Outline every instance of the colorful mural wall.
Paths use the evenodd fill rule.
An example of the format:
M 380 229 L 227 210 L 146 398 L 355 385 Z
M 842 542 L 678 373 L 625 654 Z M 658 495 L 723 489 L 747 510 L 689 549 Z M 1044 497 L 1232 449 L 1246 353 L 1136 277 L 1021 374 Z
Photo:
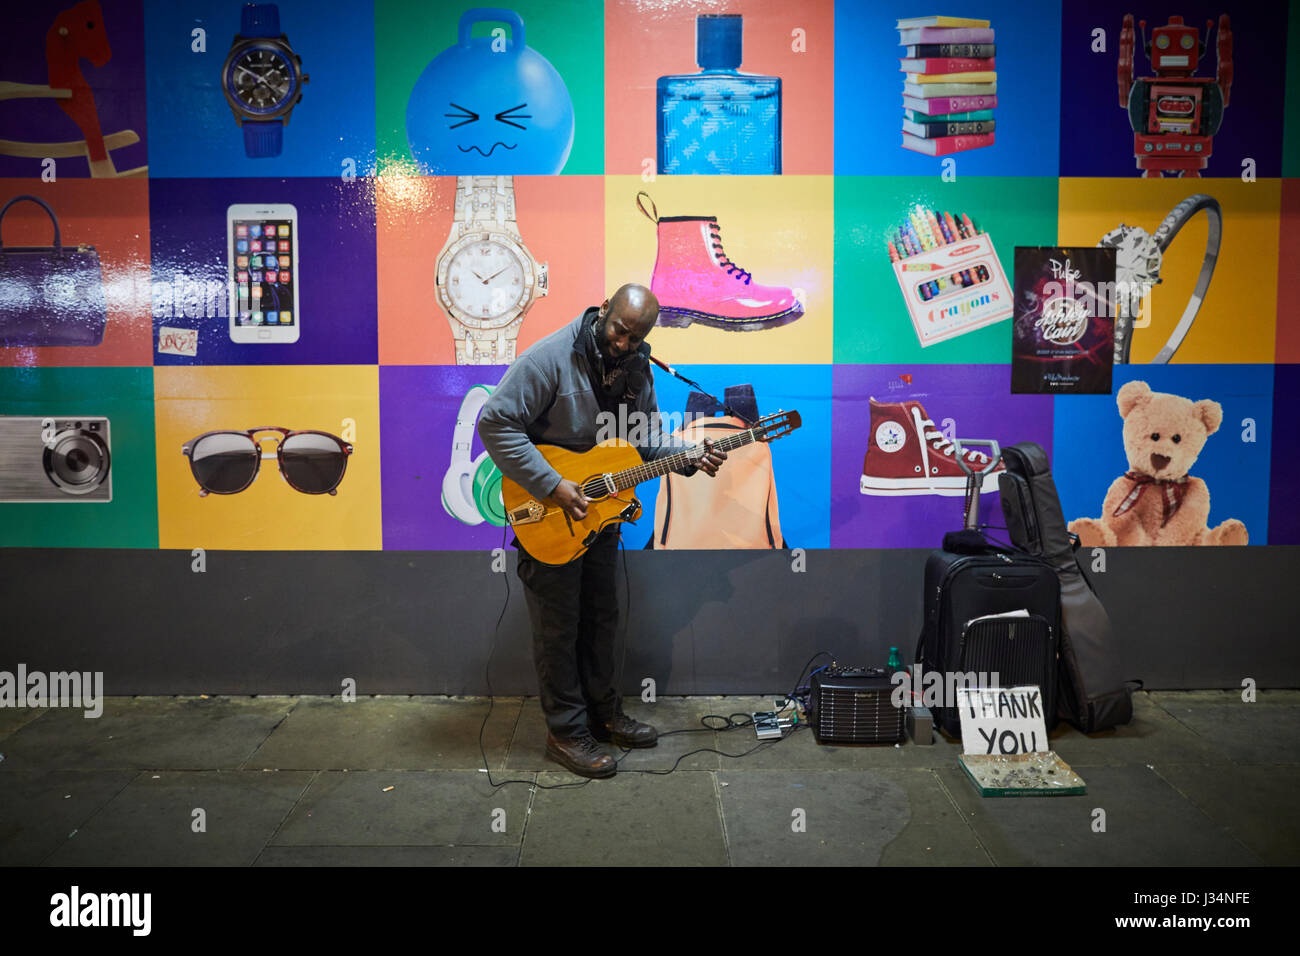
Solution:
M 982 0 L 934 18 L 900 3 L 817 0 L 516 0 L 508 10 L 409 0 L 265 3 L 86 0 L 32 4 L 8 11 L 0 65 L 0 546 L 265 550 L 449 550 L 499 548 L 506 534 L 489 462 L 472 429 L 482 399 L 520 353 L 630 281 L 651 286 L 662 306 L 653 352 L 749 418 L 798 409 L 803 427 L 782 439 L 733 454 L 734 481 L 684 483 L 692 516 L 759 514 L 775 538 L 719 528 L 711 547 L 930 548 L 961 521 L 962 468 L 983 460 L 961 440 L 1034 441 L 1049 449 L 1066 516 L 1089 545 L 1298 545 L 1296 443 L 1272 440 L 1294 411 L 1300 320 L 1292 283 L 1300 210 L 1296 45 L 1298 4 L 1164 4 Z M 647 513 L 624 537 L 629 547 L 700 547 L 701 535 L 666 533 L 668 489 L 657 480 L 637 488 Z M 660 371 L 654 381 L 669 430 L 718 410 Z M 1055 301 L 1029 269 L 1068 281 Z M 1000 523 L 991 475 L 981 514 Z M 1106 282 L 1132 298 L 1069 291 Z

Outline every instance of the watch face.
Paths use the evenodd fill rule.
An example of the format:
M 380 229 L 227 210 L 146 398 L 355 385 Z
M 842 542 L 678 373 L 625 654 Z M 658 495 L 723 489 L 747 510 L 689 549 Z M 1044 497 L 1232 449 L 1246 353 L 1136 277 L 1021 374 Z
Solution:
M 271 114 L 285 105 L 294 94 L 298 85 L 298 74 L 295 66 L 280 49 L 269 46 L 253 46 L 236 55 L 227 70 L 227 86 L 238 103 L 252 114 Z
M 478 237 L 453 250 L 446 268 L 446 278 L 440 282 L 444 305 L 456 311 L 458 318 L 475 327 L 493 327 L 506 324 L 516 318 L 529 297 L 532 283 L 531 267 L 510 246 L 491 238 Z

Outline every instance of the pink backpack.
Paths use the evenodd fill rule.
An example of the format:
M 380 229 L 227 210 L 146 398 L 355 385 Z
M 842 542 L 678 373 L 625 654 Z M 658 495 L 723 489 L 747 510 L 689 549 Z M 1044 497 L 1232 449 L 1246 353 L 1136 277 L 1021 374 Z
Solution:
M 659 549 L 784 549 L 786 545 L 780 530 L 776 488 L 769 444 L 757 441 L 728 453 L 728 458 L 713 479 L 699 472 L 689 478 L 672 472 L 661 479 L 655 509 L 655 531 L 648 547 Z M 674 433 L 688 442 L 701 443 L 706 438 L 719 439 L 746 427 L 737 417 L 699 417 Z

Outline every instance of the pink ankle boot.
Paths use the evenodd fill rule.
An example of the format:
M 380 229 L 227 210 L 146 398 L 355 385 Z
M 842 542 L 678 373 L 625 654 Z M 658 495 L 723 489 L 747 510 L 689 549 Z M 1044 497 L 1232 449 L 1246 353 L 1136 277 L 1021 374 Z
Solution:
M 638 208 L 658 226 L 658 252 L 650 288 L 660 302 L 658 325 L 685 328 L 693 323 L 736 331 L 762 330 L 788 324 L 803 315 L 804 309 L 790 288 L 758 285 L 752 282 L 751 274 L 730 261 L 723 249 L 717 217 L 681 216 L 660 218 L 648 194 L 641 192 L 637 198 Z M 651 211 L 647 211 L 641 200 L 650 201 Z

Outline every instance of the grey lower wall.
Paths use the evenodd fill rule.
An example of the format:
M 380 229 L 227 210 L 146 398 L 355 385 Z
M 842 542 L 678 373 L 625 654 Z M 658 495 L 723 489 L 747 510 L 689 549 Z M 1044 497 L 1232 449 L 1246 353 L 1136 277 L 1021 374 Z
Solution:
M 489 648 L 509 583 L 510 598 L 491 663 L 491 690 L 497 694 L 536 694 L 526 612 L 510 549 L 508 574 L 494 573 L 490 554 L 465 552 L 207 552 L 205 573 L 194 573 L 190 552 L 143 550 L 0 549 L 0 671 L 21 663 L 34 670 L 103 671 L 107 694 L 337 694 L 345 678 L 355 678 L 359 694 L 483 694 Z M 631 588 L 624 689 L 637 692 L 644 677 L 655 678 L 658 694 L 774 693 L 789 689 L 809 655 L 825 648 L 843 662 L 883 664 L 893 644 L 910 660 L 921 618 L 921 576 L 926 550 L 824 550 L 805 553 L 806 571 L 793 572 L 791 552 L 629 552 L 617 586 Z M 1249 676 L 1261 687 L 1300 687 L 1300 657 L 1293 614 L 1300 561 L 1298 546 L 1212 549 L 1110 549 L 1105 573 L 1092 576 L 1115 624 L 1123 670 L 1152 688 L 1238 687 Z

